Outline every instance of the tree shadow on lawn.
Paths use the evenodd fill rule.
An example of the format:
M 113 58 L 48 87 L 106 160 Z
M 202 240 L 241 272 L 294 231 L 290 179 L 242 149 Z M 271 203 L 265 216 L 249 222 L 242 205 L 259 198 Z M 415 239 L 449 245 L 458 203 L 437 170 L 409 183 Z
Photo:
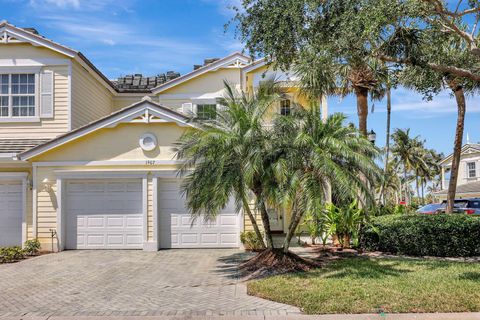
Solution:
M 399 277 L 415 271 L 404 268 L 402 262 L 393 260 L 388 261 L 380 259 L 376 259 L 360 257 L 355 258 L 339 259 L 330 263 L 324 268 L 319 271 L 324 278 L 338 279 L 345 278 L 372 279 L 378 279 L 386 277 Z M 318 273 L 311 275 L 307 273 L 303 274 L 299 274 L 300 277 L 319 276 Z
M 468 280 L 478 282 L 480 282 L 480 272 L 464 272 L 458 276 L 459 279 L 464 280 Z

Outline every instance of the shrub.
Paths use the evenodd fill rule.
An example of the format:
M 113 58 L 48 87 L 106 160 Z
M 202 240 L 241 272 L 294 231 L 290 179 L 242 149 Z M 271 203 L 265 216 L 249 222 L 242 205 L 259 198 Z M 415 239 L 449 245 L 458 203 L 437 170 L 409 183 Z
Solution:
M 480 218 L 464 215 L 427 215 L 414 214 L 410 215 L 392 215 L 377 217 L 373 218 L 370 225 L 365 227 L 362 231 L 360 245 L 365 250 L 389 252 L 396 254 L 403 254 L 417 256 L 439 256 L 444 257 L 467 256 L 480 256 Z
M 246 250 L 258 250 L 262 249 L 261 242 L 259 238 L 257 236 L 255 232 L 251 231 L 245 231 L 247 232 L 242 232 L 240 236 L 240 239 Z
M 38 239 L 31 239 L 33 240 L 29 240 L 25 241 L 24 246 L 24 251 L 26 255 L 32 256 L 38 254 L 38 253 L 40 249 L 41 245 Z
M 0 248 L 0 263 L 9 263 L 24 259 L 24 253 L 21 247 L 15 246 L 16 247 L 12 247 Z

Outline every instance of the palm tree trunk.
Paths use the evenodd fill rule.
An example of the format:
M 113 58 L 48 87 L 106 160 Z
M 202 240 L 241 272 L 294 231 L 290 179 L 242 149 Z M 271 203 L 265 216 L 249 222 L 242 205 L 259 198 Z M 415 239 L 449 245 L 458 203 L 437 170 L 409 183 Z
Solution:
M 404 189 L 405 201 L 406 205 L 409 205 L 408 186 L 407 188 L 407 171 L 405 167 L 404 168 Z
M 266 208 L 265 204 L 263 200 L 259 200 L 259 207 L 264 228 L 267 248 L 272 249 L 274 248 L 273 238 L 272 236 L 268 212 Z M 261 197 L 257 196 L 257 199 L 261 199 Z
M 302 217 L 302 215 L 298 212 L 297 207 L 294 202 L 292 209 L 292 215 L 291 220 L 286 236 L 284 240 L 283 249 L 284 253 L 288 253 L 291 240 L 292 239 L 300 221 Z
M 262 249 L 266 248 L 264 239 L 263 238 L 262 234 L 259 228 L 256 220 L 250 208 L 250 204 L 245 196 L 243 196 L 242 199 L 244 209 L 246 212 L 251 222 L 258 239 L 259 239 Z
M 391 94 L 390 87 L 387 87 L 386 95 L 387 97 L 387 118 L 386 137 L 385 152 L 384 173 L 384 178 L 386 177 L 389 158 L 390 146 L 391 114 Z M 385 181 L 383 181 L 381 186 L 380 195 L 380 203 L 384 204 L 385 206 L 385 197 L 384 193 L 385 187 Z
M 368 90 L 367 88 L 359 87 L 360 88 L 355 88 L 356 97 L 357 101 L 357 111 L 359 122 L 359 129 L 360 133 L 366 137 L 367 135 L 367 127 L 368 105 Z
M 466 106 L 464 91 L 462 86 L 459 86 L 454 83 L 449 84 L 452 89 L 454 93 L 457 105 L 458 112 L 455 136 L 453 155 L 452 160 L 452 164 L 449 184 L 447 196 L 447 200 L 446 213 L 453 213 L 455 194 L 456 196 L 456 190 L 458 175 L 462 144 L 465 118 Z
M 425 205 L 424 189 L 425 184 L 426 182 L 422 180 L 421 183 L 421 192 L 422 204 Z
M 416 190 L 417 198 L 420 198 L 419 185 L 419 176 L 417 170 L 415 171 L 416 177 L 415 175 L 416 183 Z

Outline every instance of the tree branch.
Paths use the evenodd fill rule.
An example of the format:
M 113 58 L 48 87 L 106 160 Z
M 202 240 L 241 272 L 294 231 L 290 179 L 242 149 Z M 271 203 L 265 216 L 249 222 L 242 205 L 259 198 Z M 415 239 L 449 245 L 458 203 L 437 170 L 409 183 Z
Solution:
M 448 66 L 436 64 L 428 61 L 427 66 L 433 70 L 440 72 L 447 73 L 454 76 L 462 78 L 466 78 L 470 79 L 474 81 L 480 82 L 480 74 L 477 74 L 467 69 L 460 68 L 453 66 Z M 381 55 L 377 57 L 382 61 L 387 62 L 409 65 L 415 65 L 407 59 L 403 59 L 389 56 L 385 55 Z
M 466 10 L 460 13 L 456 13 L 448 11 L 439 0 L 422 0 L 433 5 L 434 11 L 437 14 L 441 21 L 440 20 L 441 25 L 447 29 L 451 30 L 465 40 L 473 53 L 477 47 L 472 33 L 472 35 L 460 29 L 455 22 L 453 18 L 462 16 L 462 15 L 470 13 L 480 12 L 480 8 L 474 8 Z

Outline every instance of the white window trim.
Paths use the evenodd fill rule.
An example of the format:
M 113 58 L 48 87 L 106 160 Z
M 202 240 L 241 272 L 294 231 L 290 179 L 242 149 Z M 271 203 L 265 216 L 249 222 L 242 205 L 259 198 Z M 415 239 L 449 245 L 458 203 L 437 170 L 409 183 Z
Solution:
M 15 68 L 7 67 L 8 68 L 0 67 L 0 75 L 9 74 L 9 91 L 8 95 L 9 99 L 9 117 L 0 117 L 0 123 L 15 123 L 24 122 L 22 123 L 31 122 L 40 122 L 40 106 L 39 108 L 40 100 L 39 92 L 40 79 L 40 75 L 41 67 L 19 67 Z M 35 116 L 20 116 L 14 117 L 13 114 L 11 86 L 11 74 L 35 74 L 35 91 L 34 95 L 35 99 Z

